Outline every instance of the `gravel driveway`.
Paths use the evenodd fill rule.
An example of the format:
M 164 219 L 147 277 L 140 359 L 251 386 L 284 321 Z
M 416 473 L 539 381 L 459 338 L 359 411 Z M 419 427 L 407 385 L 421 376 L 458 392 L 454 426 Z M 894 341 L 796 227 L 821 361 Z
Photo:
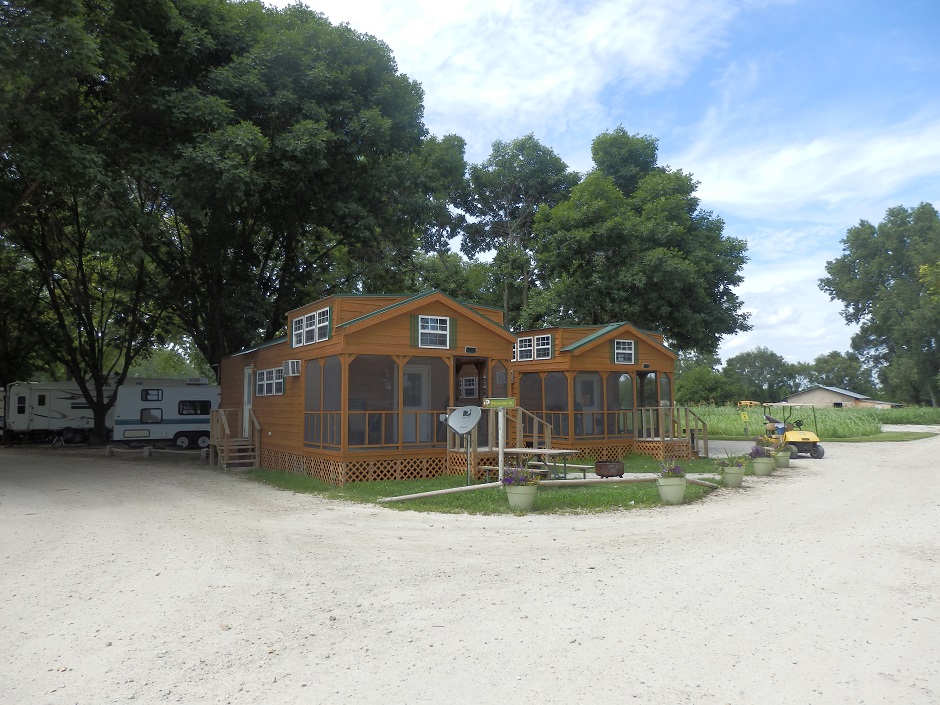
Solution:
M 422 514 L 336 502 L 272 489 L 192 463 L 88 457 L 45 449 L 0 447 L 0 704 L 194 703 L 607 703 L 751 705 L 840 703 L 934 705 L 940 701 L 940 462 L 940 437 L 902 443 L 826 444 L 825 459 L 798 459 L 768 478 L 747 478 L 742 490 L 719 490 L 696 504 L 600 515 L 497 517 Z

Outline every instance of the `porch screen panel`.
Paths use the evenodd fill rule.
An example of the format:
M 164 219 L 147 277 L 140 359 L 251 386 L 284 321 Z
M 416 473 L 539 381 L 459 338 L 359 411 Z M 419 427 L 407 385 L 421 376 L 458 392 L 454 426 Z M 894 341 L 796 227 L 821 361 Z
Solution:
M 550 372 L 545 375 L 544 384 L 544 399 L 545 407 L 544 420 L 551 425 L 553 434 L 567 436 L 569 427 L 568 414 L 568 377 L 562 372 Z
M 536 373 L 523 373 L 520 375 L 519 392 L 519 405 L 527 411 L 531 413 L 541 413 L 543 410 L 543 397 L 542 380 L 540 374 Z
M 306 363 L 304 376 L 305 384 L 304 407 L 304 444 L 319 446 L 322 442 L 322 417 L 321 413 L 322 405 L 322 368 L 319 360 L 311 360 Z
M 332 356 L 325 359 L 323 366 L 323 384 L 322 407 L 324 412 L 333 412 L 323 414 L 322 442 L 324 446 L 341 447 L 341 428 L 340 424 L 342 404 L 342 364 L 338 356 Z
M 606 402 L 607 430 L 608 435 L 627 435 L 632 434 L 634 426 L 633 421 L 633 380 L 630 374 L 626 373 L 619 374 L 615 373 L 609 373 L 606 380 L 606 388 L 607 398 Z
M 668 375 L 664 373 L 660 373 L 660 381 L 659 406 L 671 406 L 672 404 L 671 381 Z
M 434 429 L 433 440 L 434 444 L 446 444 L 446 422 L 440 420 L 440 415 L 446 413 L 451 401 L 450 392 L 450 385 L 451 381 L 450 368 L 444 360 L 439 358 L 431 358 L 431 387 L 430 394 L 431 422 Z M 451 325 L 455 323 L 457 319 L 451 319 Z
M 349 365 L 349 396 L 347 420 L 348 446 L 379 446 L 397 444 L 397 401 L 398 365 L 391 357 L 380 355 L 358 355 Z
M 602 382 L 600 374 L 596 372 L 583 372 L 575 375 L 574 386 L 575 436 L 598 436 L 603 435 L 603 412 Z

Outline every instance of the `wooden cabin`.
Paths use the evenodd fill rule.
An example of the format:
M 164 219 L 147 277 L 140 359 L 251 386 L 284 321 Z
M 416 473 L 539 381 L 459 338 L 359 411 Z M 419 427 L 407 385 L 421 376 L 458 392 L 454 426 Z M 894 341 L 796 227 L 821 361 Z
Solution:
M 636 450 L 660 457 L 690 457 L 689 433 L 675 423 L 671 400 L 675 354 L 665 347 L 662 337 L 622 323 L 603 326 L 560 328 L 514 333 L 506 329 L 500 309 L 458 301 L 437 290 L 410 296 L 337 295 L 291 311 L 286 320 L 288 335 L 223 358 L 221 369 L 221 404 L 212 421 L 212 448 L 221 465 L 244 463 L 307 474 L 330 483 L 416 478 L 466 472 L 466 455 L 444 419 L 455 406 L 481 406 L 485 398 L 516 397 L 520 409 L 513 413 L 510 433 L 518 444 L 575 448 L 596 459 L 619 459 Z M 495 443 L 495 414 L 485 413 L 476 434 L 485 451 Z

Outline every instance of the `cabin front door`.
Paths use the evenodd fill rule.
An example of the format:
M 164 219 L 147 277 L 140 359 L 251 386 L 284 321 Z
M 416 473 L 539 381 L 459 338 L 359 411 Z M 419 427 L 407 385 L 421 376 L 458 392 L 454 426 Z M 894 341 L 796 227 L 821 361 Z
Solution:
M 253 382 L 254 378 L 253 371 L 253 367 L 244 367 L 243 409 L 242 416 L 242 437 L 247 439 L 250 435 L 250 426 L 249 419 L 252 406 L 253 392 Z

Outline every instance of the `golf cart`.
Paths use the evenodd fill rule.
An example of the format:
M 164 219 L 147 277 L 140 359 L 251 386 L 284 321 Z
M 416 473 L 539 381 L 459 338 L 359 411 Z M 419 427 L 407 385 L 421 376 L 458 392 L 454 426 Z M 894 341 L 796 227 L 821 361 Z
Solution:
M 810 404 L 799 404 L 779 403 L 777 404 L 764 404 L 765 436 L 771 441 L 790 448 L 791 458 L 797 458 L 798 454 L 805 453 L 815 460 L 824 457 L 824 448 L 819 444 L 818 431 L 814 406 Z M 810 431 L 804 429 L 804 421 L 796 416 L 803 413 L 799 410 L 808 408 L 812 410 L 813 423 L 814 429 Z

